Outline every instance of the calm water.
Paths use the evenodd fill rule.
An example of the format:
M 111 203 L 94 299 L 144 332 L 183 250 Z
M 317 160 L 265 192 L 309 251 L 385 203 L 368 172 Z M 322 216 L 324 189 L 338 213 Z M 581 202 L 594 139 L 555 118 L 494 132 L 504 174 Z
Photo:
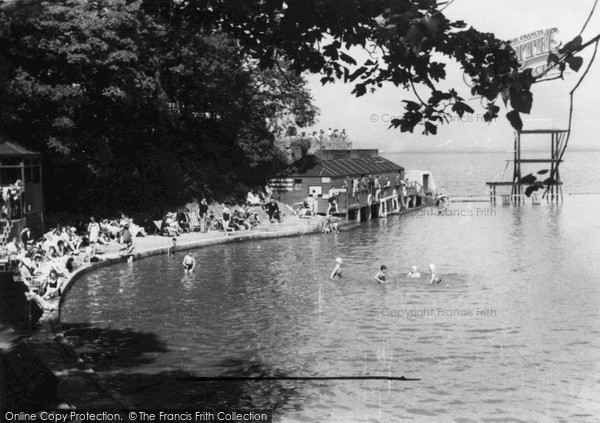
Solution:
M 512 152 L 495 152 L 493 153 L 476 153 L 462 154 L 440 153 L 425 154 L 391 153 L 385 154 L 386 158 L 398 163 L 408 169 L 431 170 L 438 188 L 443 192 L 456 196 L 486 196 L 490 193 L 484 182 L 493 181 L 511 181 L 513 161 L 509 162 L 503 180 L 501 177 L 505 168 L 506 160 L 512 158 Z M 600 177 L 597 170 L 600 163 L 600 151 L 566 151 L 560 170 L 564 193 L 600 192 Z M 522 175 L 533 173 L 548 167 L 543 164 L 522 164 Z M 549 157 L 549 152 L 522 152 L 522 158 L 530 158 Z
M 201 270 L 192 276 L 184 276 L 180 266 L 183 255 L 153 258 L 100 270 L 77 282 L 69 295 L 62 313 L 71 340 L 101 376 L 138 406 L 157 406 L 213 408 L 237 407 L 274 409 L 278 422 L 505 421 L 596 421 L 600 412 L 600 288 L 597 282 L 600 224 L 597 217 L 600 195 L 567 196 L 562 206 L 488 207 L 487 203 L 452 203 L 450 216 L 438 216 L 436 209 L 369 222 L 356 230 L 335 235 L 311 236 L 213 247 L 193 252 Z M 419 382 L 352 381 L 196 382 L 192 377 L 222 375 L 267 376 L 320 376 L 383 375 L 422 378 Z M 482 186 L 455 172 L 460 160 L 473 161 L 474 155 L 430 157 L 437 184 L 450 193 L 455 186 L 465 195 Z M 600 182 L 593 169 L 578 170 L 576 165 L 599 164 L 599 153 L 571 154 L 572 168 L 563 170 L 563 178 L 577 178 L 586 187 L 569 182 L 567 192 L 600 191 Z M 409 280 L 403 276 L 415 264 L 423 271 L 433 262 L 444 281 L 435 287 L 423 280 Z M 473 174 L 500 173 L 504 164 L 479 154 Z M 344 258 L 342 281 L 327 279 L 338 255 Z M 381 264 L 387 264 L 389 284 L 377 285 L 372 278 Z M 404 156 L 407 168 L 419 168 L 407 162 L 428 159 Z

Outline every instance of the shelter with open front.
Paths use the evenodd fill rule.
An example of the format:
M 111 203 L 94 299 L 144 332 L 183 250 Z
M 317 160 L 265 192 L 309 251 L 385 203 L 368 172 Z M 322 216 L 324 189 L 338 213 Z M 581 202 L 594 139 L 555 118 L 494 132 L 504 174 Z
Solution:
M 3 227 L 2 237 L 4 242 L 17 235 L 25 226 L 29 226 L 35 234 L 42 233 L 44 218 L 44 205 L 42 183 L 42 154 L 32 151 L 12 141 L 0 137 L 0 188 L 2 192 L 2 209 L 11 224 Z

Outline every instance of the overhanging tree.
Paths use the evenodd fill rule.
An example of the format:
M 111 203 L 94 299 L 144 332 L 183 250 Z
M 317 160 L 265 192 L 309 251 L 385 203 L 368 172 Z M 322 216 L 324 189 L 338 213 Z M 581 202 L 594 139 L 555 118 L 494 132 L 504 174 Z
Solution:
M 404 101 L 405 114 L 390 125 L 411 133 L 417 125 L 423 125 L 424 134 L 435 134 L 438 125 L 448 121 L 451 113 L 462 115 L 475 112 L 454 89 L 441 90 L 439 82 L 446 78 L 445 63 L 436 60 L 441 55 L 457 61 L 472 82 L 472 95 L 480 97 L 485 108 L 484 120 L 490 121 L 497 117 L 501 108 L 496 104 L 501 98 L 508 110 L 506 116 L 515 129 L 522 129 L 521 114 L 529 114 L 533 100 L 531 85 L 544 80 L 543 76 L 535 78 L 529 69 L 522 70 L 515 53 L 508 42 L 498 39 L 494 34 L 477 30 L 461 20 L 451 22 L 443 12 L 453 1 L 419 0 L 251 0 L 241 2 L 222 0 L 188 0 L 172 3 L 179 16 L 194 21 L 199 28 L 219 28 L 233 35 L 248 53 L 257 59 L 262 67 L 274 69 L 282 58 L 290 61 L 297 72 L 323 73 L 322 83 L 340 80 L 354 83 L 354 94 L 361 96 L 388 83 L 413 91 L 418 101 Z M 577 72 L 583 60 L 576 53 L 598 41 L 599 35 L 584 44 L 580 35 L 562 48 L 561 56 L 551 56 L 549 60 L 564 72 L 566 65 Z M 378 55 L 359 63 L 348 52 L 356 46 Z M 417 86 L 423 87 L 423 92 L 417 91 Z

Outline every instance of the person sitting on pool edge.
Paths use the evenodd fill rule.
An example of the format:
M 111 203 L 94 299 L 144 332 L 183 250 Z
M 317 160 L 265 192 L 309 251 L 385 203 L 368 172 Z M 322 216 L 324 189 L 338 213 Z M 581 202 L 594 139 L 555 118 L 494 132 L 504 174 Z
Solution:
M 60 296 L 61 292 L 60 291 L 60 283 L 57 271 L 53 269 L 50 270 L 48 278 L 44 282 L 42 286 L 42 290 L 44 291 L 42 299 L 47 300 Z
M 380 268 L 379 272 L 375 275 L 374 279 L 380 283 L 386 283 L 386 275 L 385 275 L 387 268 L 387 266 L 383 265 Z
M 430 264 L 429 267 L 430 273 L 431 271 L 431 277 L 430 282 L 431 284 L 436 283 L 440 283 L 442 280 L 437 274 L 435 271 L 435 267 L 434 264 Z
M 420 278 L 421 276 L 420 272 L 418 271 L 417 266 L 412 266 L 411 270 L 407 275 L 407 277 L 412 278 Z
M 186 273 L 190 272 L 191 274 L 194 270 L 196 265 L 195 259 L 188 253 L 184 258 L 182 264 L 184 268 L 185 273 Z

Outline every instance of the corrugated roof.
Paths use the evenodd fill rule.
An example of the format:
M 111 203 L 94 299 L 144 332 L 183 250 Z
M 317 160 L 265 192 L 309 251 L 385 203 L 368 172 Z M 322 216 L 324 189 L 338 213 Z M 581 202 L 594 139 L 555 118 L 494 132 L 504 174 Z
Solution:
M 40 156 L 40 153 L 35 152 L 31 151 L 20 145 L 9 141 L 3 141 L 0 145 L 0 156 Z
M 323 160 L 315 156 L 309 156 L 297 162 L 295 169 L 302 169 L 302 171 L 291 172 L 290 176 L 307 177 L 328 177 L 351 176 L 358 176 L 364 174 L 374 174 L 393 173 L 404 170 L 404 168 L 378 155 L 371 156 L 373 157 L 337 158 Z M 302 164 L 298 165 L 300 161 Z

